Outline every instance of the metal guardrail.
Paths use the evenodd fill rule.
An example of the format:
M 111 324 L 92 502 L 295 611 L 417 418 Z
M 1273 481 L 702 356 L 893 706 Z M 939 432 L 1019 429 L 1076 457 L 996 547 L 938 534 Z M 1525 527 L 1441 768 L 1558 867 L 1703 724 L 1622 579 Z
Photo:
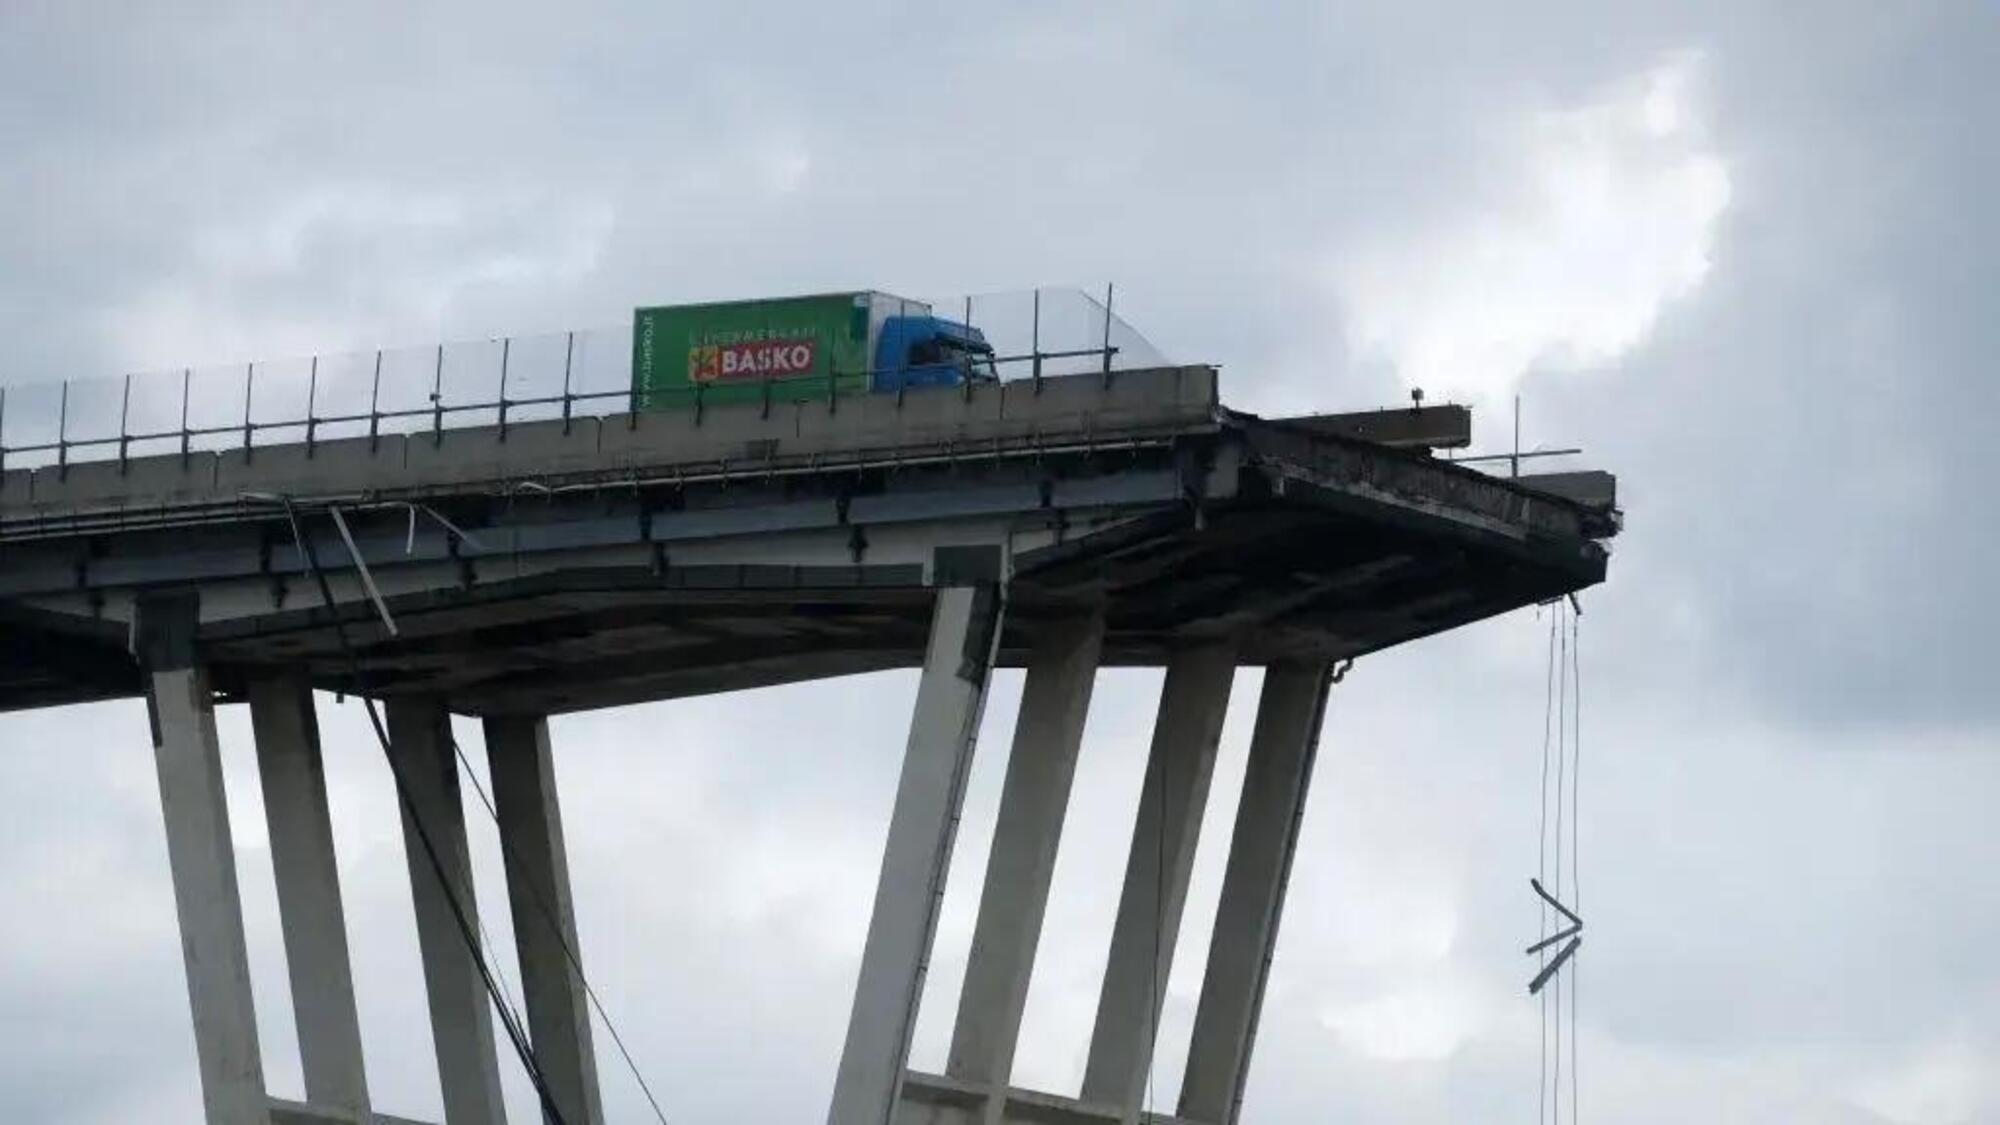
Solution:
M 503 439 L 509 422 L 632 414 L 637 404 L 630 376 L 631 325 L 612 328 L 244 364 L 238 366 L 0 388 L 0 468 L 66 468 L 74 462 L 116 460 L 121 466 L 136 455 L 241 449 L 247 457 L 259 446 L 301 440 L 309 449 L 322 439 L 430 432 L 439 441 L 447 428 L 497 424 Z M 1112 312 L 1109 287 L 1102 303 L 1074 289 L 970 297 L 932 307 L 980 328 L 1000 353 L 990 360 L 995 377 L 1040 380 L 1047 376 L 1160 366 L 1165 359 Z M 824 397 L 832 408 L 845 398 L 876 393 L 851 386 L 884 371 L 835 371 L 824 377 Z M 704 390 L 699 388 L 649 391 L 649 408 L 704 409 Z M 51 396 L 55 401 L 29 402 L 27 428 L 54 422 L 53 433 L 10 444 L 9 427 L 22 427 L 22 397 Z M 803 380 L 765 381 L 764 404 L 805 399 Z M 79 431 L 78 399 L 97 400 Z M 178 377 L 178 396 L 159 393 Z M 169 411 L 164 424 L 147 416 Z M 141 391 L 136 425 L 134 388 Z M 115 401 L 115 430 L 108 416 Z

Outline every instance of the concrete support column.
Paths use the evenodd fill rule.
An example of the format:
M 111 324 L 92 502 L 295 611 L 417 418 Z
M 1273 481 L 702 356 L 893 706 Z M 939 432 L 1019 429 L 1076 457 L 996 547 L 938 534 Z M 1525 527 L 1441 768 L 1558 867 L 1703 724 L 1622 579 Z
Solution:
M 1179 1103 L 1179 1117 L 1206 1125 L 1232 1125 L 1237 1119 L 1329 691 L 1330 666 L 1315 662 L 1273 665 L 1266 673 Z
M 581 971 L 561 815 L 554 779 L 547 720 L 537 716 L 488 717 L 484 724 L 488 761 L 501 838 L 531 1042 L 551 1095 L 565 1125 L 602 1125 L 604 1119 L 592 1043 L 589 1006 Z
M 999 628 L 1001 608 L 996 585 L 944 588 L 937 593 L 925 662 L 919 686 L 845 1042 L 828 1119 L 831 1125 L 887 1125 L 897 1100 L 923 983 Z
M 142 603 L 136 630 L 147 669 L 148 707 L 207 1125 L 265 1125 L 269 1121 L 232 838 L 222 778 L 211 687 L 206 669 L 195 662 L 196 602 L 191 598 Z
M 446 710 L 434 700 L 396 697 L 386 704 L 391 746 L 407 800 L 402 810 L 406 851 L 446 1119 L 452 1125 L 499 1125 L 505 1120 L 488 996 L 457 913 L 462 910 L 467 923 L 478 917 L 456 766 Z M 425 835 L 437 856 L 435 867 L 426 848 Z
M 1099 611 L 1049 625 L 1032 647 L 950 1050 L 947 1074 L 1002 1090 L 1008 1085 L 1103 638 L 1105 620 Z M 987 1120 L 998 1122 L 1005 1098 L 989 1099 Z
M 1234 648 L 1212 646 L 1176 653 L 1168 665 L 1091 1044 L 1082 1091 L 1083 1101 L 1117 1106 L 1133 1121 L 1142 1100 L 1219 740 L 1235 670 Z
M 345 1111 L 360 1121 L 369 1120 L 369 1102 L 317 724 L 310 684 L 298 673 L 255 676 L 249 686 L 250 705 L 307 1100 L 315 1107 Z

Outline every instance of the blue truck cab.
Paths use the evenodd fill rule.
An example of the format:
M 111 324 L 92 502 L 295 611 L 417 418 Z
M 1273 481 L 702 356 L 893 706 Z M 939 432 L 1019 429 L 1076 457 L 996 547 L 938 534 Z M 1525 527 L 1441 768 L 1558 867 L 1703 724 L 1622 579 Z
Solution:
M 993 349 L 979 329 L 940 317 L 925 315 L 900 315 L 888 317 L 881 326 L 875 352 L 870 387 L 876 393 L 892 393 L 911 388 L 959 385 L 966 382 L 997 382 Z

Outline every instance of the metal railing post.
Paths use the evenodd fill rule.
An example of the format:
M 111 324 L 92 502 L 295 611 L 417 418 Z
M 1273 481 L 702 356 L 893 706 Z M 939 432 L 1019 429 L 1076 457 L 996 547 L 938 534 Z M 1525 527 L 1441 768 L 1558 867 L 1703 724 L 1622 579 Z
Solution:
M 0 385 L 0 471 L 4 471 L 6 449 L 5 442 L 5 407 L 6 389 L 4 385 Z
M 572 372 L 575 331 L 567 333 L 564 372 L 562 412 L 563 432 L 565 436 L 570 432 L 572 412 Z
M 121 476 L 125 474 L 127 469 L 127 457 L 129 446 L 129 406 L 131 383 L 131 376 L 128 372 L 124 378 L 121 406 L 119 449 L 119 471 Z
M 369 420 L 369 434 L 371 455 L 377 450 L 379 437 L 379 392 L 383 352 L 378 349 L 375 358 L 373 374 Z
M 907 331 L 907 321 L 909 316 L 907 299 L 899 298 L 898 320 L 904 322 L 905 334 L 902 346 L 898 348 L 896 363 L 897 380 L 899 387 L 907 386 L 909 374 L 909 362 L 912 350 Z M 871 372 L 865 390 L 873 392 L 874 388 L 875 373 Z
M 1510 462 L 1510 478 L 1519 478 L 1521 444 L 1520 438 L 1521 406 L 1521 395 L 1515 394 L 1513 405 L 1513 447 Z
M 440 343 L 437 349 L 434 373 L 434 386 L 430 397 L 433 405 L 434 448 L 441 447 L 443 407 L 441 397 L 441 386 L 442 366 L 444 358 L 445 345 Z
M 316 354 L 310 360 L 308 406 L 305 432 L 306 458 L 312 459 L 315 449 L 316 425 L 316 391 L 318 358 Z
M 67 455 L 66 426 L 69 385 L 68 379 L 62 382 L 59 412 L 58 470 L 58 479 L 66 479 Z
M 188 429 L 188 423 L 191 377 L 191 368 L 184 368 L 183 377 L 183 396 L 180 414 L 180 450 L 183 468 L 185 471 L 190 453 L 190 435 Z
M 504 442 L 506 438 L 507 414 L 507 380 L 511 346 L 511 337 L 503 338 L 503 347 L 500 366 L 498 416 L 498 440 Z
M 1040 304 L 1040 290 L 1037 286 L 1033 292 L 1031 331 L 1031 369 L 1035 394 L 1041 393 L 1043 376 L 1042 365 L 1042 354 L 1039 342 Z
M 964 388 L 964 401 L 970 402 L 972 395 L 973 366 L 969 351 L 960 360 L 962 384 Z M 962 323 L 970 330 L 971 324 L 971 298 L 969 294 L 965 299 L 964 306 L 964 319 Z
M 243 433 L 244 433 L 244 451 L 246 464 L 251 460 L 252 454 L 253 430 L 251 419 L 255 364 L 252 362 L 246 366 Z
M 1112 372 L 1111 363 L 1112 352 L 1110 342 L 1114 289 L 1113 284 L 1108 282 L 1106 290 L 1106 300 L 1104 304 L 1104 315 L 1102 345 L 1102 377 L 1104 386 L 1109 387 Z

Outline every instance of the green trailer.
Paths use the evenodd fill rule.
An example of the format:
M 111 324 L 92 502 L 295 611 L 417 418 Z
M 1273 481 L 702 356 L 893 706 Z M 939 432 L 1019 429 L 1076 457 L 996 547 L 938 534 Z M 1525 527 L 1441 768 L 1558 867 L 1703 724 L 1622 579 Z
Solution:
M 633 406 L 640 411 L 685 409 L 698 400 L 710 404 L 761 401 L 792 401 L 867 393 L 876 382 L 870 377 L 884 327 L 894 318 L 930 318 L 927 304 L 870 291 L 644 308 L 635 310 L 632 371 Z

